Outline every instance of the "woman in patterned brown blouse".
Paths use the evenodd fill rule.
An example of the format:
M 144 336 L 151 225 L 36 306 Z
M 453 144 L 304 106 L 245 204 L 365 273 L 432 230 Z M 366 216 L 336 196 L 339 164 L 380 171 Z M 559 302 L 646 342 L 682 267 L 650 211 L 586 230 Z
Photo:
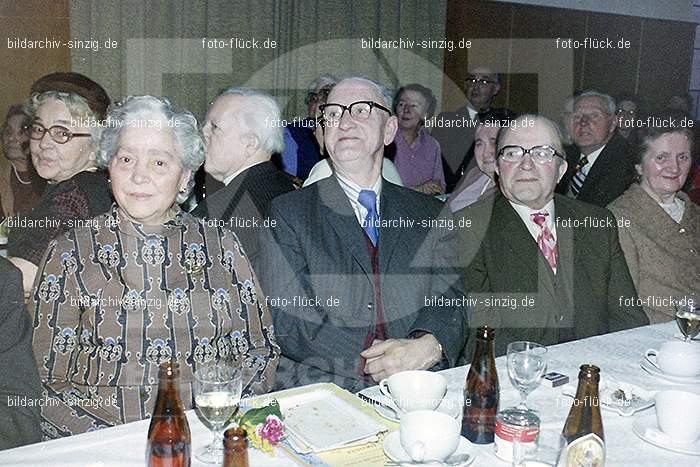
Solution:
M 60 437 L 146 418 L 151 412 L 156 398 L 158 365 L 170 359 L 180 362 L 182 378 L 181 398 L 188 409 L 192 407 L 191 381 L 198 363 L 230 358 L 240 363 L 244 375 L 244 395 L 265 393 L 273 387 L 279 352 L 266 302 L 246 256 L 231 231 L 199 221 L 176 205 L 186 199 L 193 184 L 193 174 L 204 160 L 204 146 L 194 117 L 189 112 L 176 113 L 167 100 L 149 96 L 129 97 L 111 108 L 100 144 L 97 162 L 109 169 L 112 190 L 116 203 L 108 213 L 74 227 L 51 243 L 38 270 L 31 306 L 34 314 L 34 347 L 46 401 L 42 409 L 42 427 L 46 438 Z

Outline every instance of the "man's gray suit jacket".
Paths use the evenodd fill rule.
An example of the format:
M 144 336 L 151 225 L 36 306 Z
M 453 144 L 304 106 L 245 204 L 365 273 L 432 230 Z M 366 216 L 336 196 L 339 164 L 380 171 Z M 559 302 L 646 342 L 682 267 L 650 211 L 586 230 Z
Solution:
M 276 335 L 282 351 L 277 380 L 279 389 L 330 380 L 347 389 L 358 390 L 372 383 L 360 375 L 360 353 L 367 335 L 375 329 L 376 313 L 373 271 L 365 234 L 335 176 L 331 176 L 310 186 L 275 199 L 271 206 L 271 216 L 277 223 L 263 234 L 261 266 L 259 274 L 273 318 Z M 432 333 L 442 345 L 447 365 L 454 366 L 465 343 L 467 323 L 459 277 L 453 267 L 452 241 L 455 230 L 450 230 L 451 214 L 438 200 L 383 180 L 380 202 L 381 224 L 379 228 L 378 254 L 381 282 L 381 302 L 389 338 L 406 338 L 418 330 Z M 432 306 L 437 296 L 454 299 L 448 306 Z M 303 299 L 311 299 L 314 303 L 301 303 Z

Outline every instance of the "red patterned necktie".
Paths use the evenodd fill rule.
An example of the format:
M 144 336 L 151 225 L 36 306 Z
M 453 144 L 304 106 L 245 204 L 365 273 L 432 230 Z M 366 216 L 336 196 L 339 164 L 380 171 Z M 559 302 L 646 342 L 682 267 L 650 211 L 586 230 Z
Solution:
M 553 234 L 546 224 L 546 217 L 550 214 L 546 213 L 535 213 L 531 214 L 533 222 L 539 226 L 541 230 L 537 238 L 537 243 L 542 253 L 555 274 L 557 270 L 557 248 L 556 241 Z

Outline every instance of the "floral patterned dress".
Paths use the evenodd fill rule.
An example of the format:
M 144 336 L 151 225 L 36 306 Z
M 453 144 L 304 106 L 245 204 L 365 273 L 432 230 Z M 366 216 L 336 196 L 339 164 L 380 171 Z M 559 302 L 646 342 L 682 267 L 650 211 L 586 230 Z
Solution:
M 42 424 L 45 438 L 56 438 L 147 418 L 152 411 L 157 393 L 158 364 L 171 359 L 179 362 L 181 369 L 181 398 L 186 408 L 191 408 L 193 372 L 200 363 L 231 358 L 240 364 L 243 372 L 244 395 L 266 393 L 273 387 L 279 353 L 268 308 L 249 262 L 233 232 L 207 225 L 179 209 L 174 219 L 160 226 L 146 226 L 129 221 L 114 204 L 109 212 L 71 229 L 51 243 L 39 268 L 29 306 L 34 318 L 33 348 L 43 385 Z

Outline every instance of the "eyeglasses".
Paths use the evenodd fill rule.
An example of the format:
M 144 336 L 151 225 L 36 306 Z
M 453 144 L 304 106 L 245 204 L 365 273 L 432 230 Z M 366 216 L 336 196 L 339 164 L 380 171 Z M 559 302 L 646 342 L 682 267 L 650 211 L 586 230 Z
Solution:
M 26 127 L 26 133 L 32 140 L 41 140 L 46 132 L 49 134 L 53 141 L 59 144 L 65 144 L 75 137 L 89 137 L 93 135 L 86 133 L 73 133 L 66 127 L 55 125 L 47 129 L 42 125 L 38 123 L 34 123 Z
M 391 111 L 387 108 L 373 101 L 358 101 L 347 106 L 332 103 L 319 106 L 323 118 L 325 122 L 336 122 L 341 120 L 346 110 L 349 110 L 351 116 L 359 120 L 365 120 L 369 118 L 372 112 L 375 107 L 386 112 L 391 116 Z
M 492 80 L 488 80 L 483 78 L 479 79 L 475 78 L 467 78 L 465 83 L 472 85 L 479 84 L 483 86 L 485 86 L 489 84 L 496 84 L 496 82 Z
M 564 156 L 551 147 L 546 145 L 533 147 L 528 149 L 515 145 L 510 145 L 502 147 L 498 153 L 499 158 L 504 161 L 510 163 L 520 163 L 523 161 L 526 154 L 530 154 L 533 161 L 539 164 L 543 165 L 552 163 L 555 156 L 561 157 L 564 160 Z

